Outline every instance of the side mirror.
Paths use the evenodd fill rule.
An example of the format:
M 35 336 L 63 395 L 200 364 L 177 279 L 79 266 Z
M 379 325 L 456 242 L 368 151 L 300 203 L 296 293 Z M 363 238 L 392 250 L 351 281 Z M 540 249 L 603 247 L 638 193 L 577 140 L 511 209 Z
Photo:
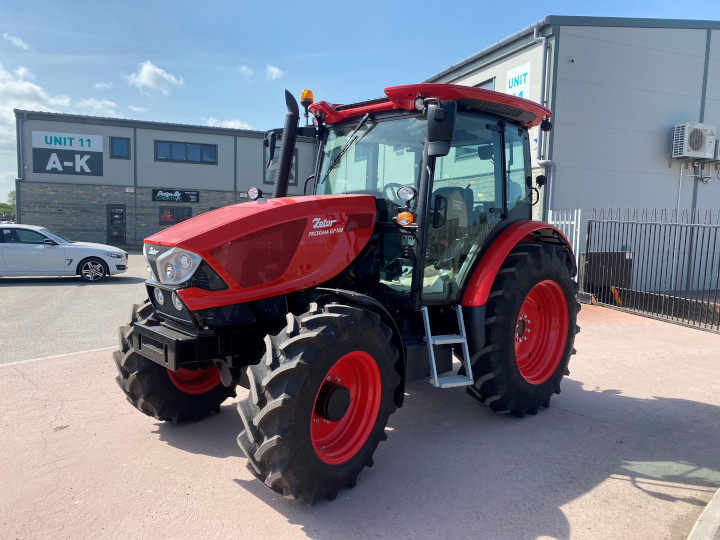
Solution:
M 457 103 L 454 101 L 439 101 L 428 104 L 427 124 L 428 155 L 431 157 L 439 157 L 446 156 L 449 152 L 453 134 L 457 110 Z
M 45 245 L 58 245 L 52 239 L 46 238 L 45 238 L 42 243 Z
M 545 185 L 547 180 L 545 175 L 538 175 L 536 178 L 536 185 L 539 187 L 541 187 Z
M 275 131 L 268 131 L 263 141 L 263 146 L 268 147 L 268 151 L 269 157 L 265 169 L 268 170 L 273 160 L 276 147 L 276 142 L 277 136 Z

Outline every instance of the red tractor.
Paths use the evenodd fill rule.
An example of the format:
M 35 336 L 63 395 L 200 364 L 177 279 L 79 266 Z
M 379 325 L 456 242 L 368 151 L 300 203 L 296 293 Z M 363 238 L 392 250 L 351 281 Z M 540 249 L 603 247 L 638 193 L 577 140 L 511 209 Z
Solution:
M 471 396 L 493 411 L 521 416 L 535 413 L 560 391 L 578 328 L 574 258 L 568 241 L 553 225 L 531 220 L 537 189 L 532 183 L 528 127 L 549 128 L 549 110 L 530 101 L 486 90 L 446 84 L 420 84 L 385 88 L 384 98 L 348 105 L 315 102 L 304 92 L 301 102 L 314 116 L 314 127 L 299 128 L 315 135 L 319 149 L 314 173 L 305 183 L 306 196 L 285 196 L 300 118 L 297 102 L 287 93 L 288 114 L 282 136 L 274 198 L 265 199 L 259 189 L 248 190 L 250 201 L 203 214 L 146 238 L 144 250 L 151 278 L 146 282 L 149 299 L 134 307 L 131 322 L 120 330 L 121 349 L 113 354 L 119 373 L 117 381 L 135 408 L 157 419 L 176 422 L 201 418 L 234 395 L 237 384 L 250 390 L 237 406 L 244 426 L 237 439 L 251 472 L 274 492 L 312 504 L 320 497 L 334 498 L 341 487 L 352 486 L 385 435 L 388 418 L 403 403 L 406 382 L 427 377 L 438 388 L 465 386 Z M 269 132 L 266 142 L 273 160 L 276 133 Z M 453 373 L 453 356 L 461 362 Z

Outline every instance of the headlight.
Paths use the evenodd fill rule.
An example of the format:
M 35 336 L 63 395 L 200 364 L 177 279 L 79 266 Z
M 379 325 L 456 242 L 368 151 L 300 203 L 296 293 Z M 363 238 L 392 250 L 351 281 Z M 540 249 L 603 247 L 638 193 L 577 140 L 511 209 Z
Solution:
M 106 252 L 105 255 L 109 257 L 114 258 L 121 259 L 125 257 L 122 255 L 123 254 L 111 252 Z
M 157 257 L 157 267 L 161 283 L 173 285 L 179 284 L 189 279 L 197 269 L 202 261 L 200 256 L 192 252 L 179 248 L 174 248 Z

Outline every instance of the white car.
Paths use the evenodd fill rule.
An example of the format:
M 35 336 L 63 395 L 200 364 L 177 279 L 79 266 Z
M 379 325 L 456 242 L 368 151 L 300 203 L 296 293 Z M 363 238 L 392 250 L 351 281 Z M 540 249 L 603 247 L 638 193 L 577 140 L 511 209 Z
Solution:
M 23 224 L 1 224 L 0 229 L 0 277 L 23 276 L 72 276 L 79 275 L 83 279 L 90 282 L 102 281 L 106 276 L 119 274 L 128 271 L 128 254 L 119 248 L 107 245 L 84 242 L 73 242 L 43 227 Z

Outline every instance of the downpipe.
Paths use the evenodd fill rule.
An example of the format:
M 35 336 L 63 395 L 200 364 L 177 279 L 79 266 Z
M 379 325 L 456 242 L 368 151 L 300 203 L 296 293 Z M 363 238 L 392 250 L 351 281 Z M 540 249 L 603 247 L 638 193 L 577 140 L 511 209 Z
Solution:
M 545 189 L 547 202 L 546 208 L 549 213 L 552 209 L 552 198 L 556 165 L 553 160 L 543 159 L 543 147 L 544 133 L 538 125 L 538 138 L 537 153 L 536 157 L 538 166 L 548 169 L 547 173 L 548 179 Z M 534 42 L 542 44 L 541 90 L 540 88 L 541 105 L 547 107 L 548 101 L 546 94 L 547 65 L 548 47 L 548 41 L 546 37 L 540 35 L 538 27 L 534 28 L 533 36 Z
M 276 181 L 275 183 L 273 197 L 275 198 L 287 196 L 288 187 L 292 163 L 298 131 L 298 125 L 300 117 L 298 103 L 290 92 L 285 89 L 285 96 L 288 113 L 286 117 L 283 133 Z

